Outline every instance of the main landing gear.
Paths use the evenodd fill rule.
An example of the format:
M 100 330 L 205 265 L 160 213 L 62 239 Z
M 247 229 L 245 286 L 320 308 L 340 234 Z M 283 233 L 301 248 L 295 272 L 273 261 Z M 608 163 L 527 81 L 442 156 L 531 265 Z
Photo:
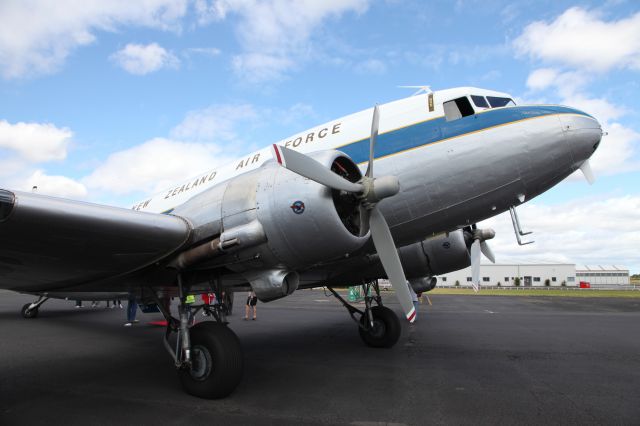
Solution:
M 401 333 L 401 325 L 397 315 L 390 309 L 382 305 L 382 301 L 377 280 L 372 282 L 363 283 L 362 287 L 364 294 L 365 310 L 363 311 L 354 307 L 344 300 L 336 291 L 329 287 L 328 288 L 332 293 L 345 307 L 348 311 L 350 315 L 358 325 L 359 334 L 364 343 L 371 347 L 382 348 L 388 348 L 394 346 L 397 342 Z M 369 295 L 373 288 L 375 295 L 373 296 Z M 372 306 L 372 302 L 376 302 L 376 306 Z
M 158 306 L 167 321 L 164 343 L 165 347 L 174 360 L 182 386 L 187 393 L 198 397 L 210 399 L 222 398 L 230 394 L 241 381 L 243 373 L 243 355 L 239 339 L 233 331 L 227 327 L 226 314 L 229 308 L 223 303 L 212 305 L 195 305 L 186 303 L 186 296 L 180 275 L 178 277 L 178 286 L 180 291 L 179 318 L 174 318 L 168 308 L 169 304 L 162 300 L 152 291 Z M 194 325 L 196 314 L 202 309 L 216 321 L 201 322 Z M 173 347 L 170 342 L 170 335 L 175 332 L 177 336 Z M 220 292 L 215 291 L 217 298 Z
M 21 313 L 23 317 L 29 319 L 38 317 L 39 307 L 48 300 L 50 297 L 40 296 L 36 302 L 30 303 L 25 304 L 21 309 Z

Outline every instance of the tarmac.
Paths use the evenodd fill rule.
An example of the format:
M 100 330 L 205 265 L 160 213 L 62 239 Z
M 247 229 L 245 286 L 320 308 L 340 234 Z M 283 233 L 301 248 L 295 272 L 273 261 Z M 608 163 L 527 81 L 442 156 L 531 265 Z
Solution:
M 72 301 L 51 300 L 42 305 L 37 319 L 23 319 L 19 308 L 35 298 L 0 290 L 0 425 L 80 424 L 193 425 L 261 425 L 348 424 L 353 425 L 498 424 L 640 424 L 640 299 L 625 299 L 431 295 L 432 305 L 421 304 L 416 325 L 403 324 L 403 333 L 397 345 L 390 349 L 368 348 L 359 338 L 356 325 L 337 301 L 320 291 L 301 290 L 286 298 L 258 306 L 258 321 L 242 321 L 245 294 L 238 294 L 230 325 L 242 342 L 245 358 L 245 378 L 231 396 L 221 400 L 203 400 L 184 394 L 162 341 L 163 329 L 148 323 L 162 318 L 157 314 L 139 314 L 140 323 L 128 328 L 123 327 L 126 309 L 106 309 L 104 302 L 97 308 L 75 309 Z M 401 313 L 392 295 L 384 295 L 386 305 Z

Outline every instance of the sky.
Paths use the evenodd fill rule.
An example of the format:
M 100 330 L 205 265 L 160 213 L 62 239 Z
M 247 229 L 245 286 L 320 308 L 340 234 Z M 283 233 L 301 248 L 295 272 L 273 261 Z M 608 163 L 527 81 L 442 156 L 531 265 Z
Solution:
M 580 175 L 573 175 L 553 189 L 517 209 L 524 228 L 533 231 L 534 244 L 518 247 L 508 214 L 502 214 L 479 225 L 494 227 L 498 236 L 490 243 L 500 263 L 560 262 L 593 265 L 622 265 L 640 274 L 640 5 L 637 1 L 491 0 L 426 1 L 314 0 L 149 0 L 134 2 L 126 0 L 4 0 L 0 2 L 0 188 L 28 190 L 37 184 L 39 193 L 126 207 L 154 192 L 312 126 L 382 103 L 409 96 L 411 91 L 398 85 L 428 85 L 435 90 L 461 86 L 476 86 L 510 93 L 518 103 L 547 103 L 569 105 L 593 114 L 608 132 L 591 162 L 598 181 L 590 187 Z

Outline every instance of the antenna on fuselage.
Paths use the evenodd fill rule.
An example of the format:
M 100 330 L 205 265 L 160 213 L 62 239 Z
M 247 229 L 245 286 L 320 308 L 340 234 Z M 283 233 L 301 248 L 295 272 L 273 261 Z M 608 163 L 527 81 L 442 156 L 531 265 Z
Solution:
M 400 88 L 419 89 L 410 96 L 415 96 L 421 94 L 421 93 L 425 93 L 427 94 L 432 93 L 431 87 L 427 85 L 422 85 L 418 86 L 398 86 L 396 87 Z

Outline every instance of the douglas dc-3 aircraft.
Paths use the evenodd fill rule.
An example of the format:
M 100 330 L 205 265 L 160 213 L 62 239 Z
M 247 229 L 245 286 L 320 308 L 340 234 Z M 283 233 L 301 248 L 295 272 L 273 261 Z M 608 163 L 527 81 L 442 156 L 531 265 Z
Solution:
M 516 235 L 522 234 L 514 208 L 549 189 L 579 168 L 592 181 L 588 160 L 598 146 L 603 133 L 597 120 L 584 112 L 564 106 L 516 105 L 508 94 L 468 87 L 419 94 L 349 115 L 298 134 L 217 169 L 203 173 L 125 209 L 73 201 L 24 192 L 0 190 L 0 288 L 37 295 L 39 299 L 22 307 L 24 317 L 34 317 L 47 298 L 95 298 L 97 293 L 129 292 L 145 303 L 155 303 L 168 321 L 164 343 L 178 369 L 181 383 L 188 393 L 205 398 L 221 398 L 232 392 L 242 378 L 243 356 L 237 336 L 226 326 L 227 296 L 235 291 L 253 289 L 260 300 L 265 302 L 284 297 L 299 289 L 324 286 L 361 285 L 374 291 L 362 310 L 351 306 L 334 292 L 357 323 L 362 340 L 372 347 L 392 347 L 400 337 L 401 324 L 394 311 L 382 305 L 376 279 L 388 277 L 408 321 L 416 318 L 408 286 L 421 293 L 435 287 L 435 276 L 472 265 L 473 280 L 478 282 L 480 253 L 494 260 L 486 241 L 494 236 L 492 229 L 478 229 L 475 223 L 511 209 Z M 209 306 L 187 303 L 187 295 L 213 291 L 223 303 Z M 193 315 L 205 308 L 215 320 L 193 324 Z M 169 300 L 179 298 L 178 317 L 172 316 Z

